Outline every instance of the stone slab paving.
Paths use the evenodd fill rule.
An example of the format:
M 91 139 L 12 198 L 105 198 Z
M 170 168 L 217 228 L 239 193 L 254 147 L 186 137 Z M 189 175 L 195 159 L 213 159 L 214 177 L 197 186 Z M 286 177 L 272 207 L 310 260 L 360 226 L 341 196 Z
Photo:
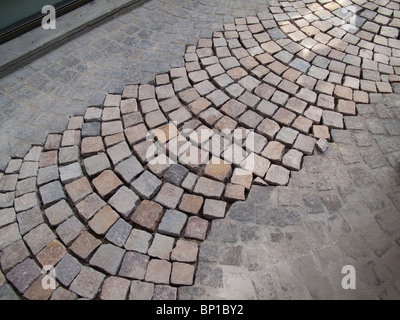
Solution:
M 45 143 L 31 147 L 27 154 L 10 160 L 0 178 L 1 211 L 0 262 L 6 284 L 5 295 L 27 298 L 80 297 L 89 299 L 136 298 L 332 298 L 339 297 L 337 267 L 344 262 L 358 266 L 363 290 L 348 297 L 398 297 L 399 235 L 398 223 L 399 107 L 393 89 L 400 73 L 396 62 L 400 45 L 395 32 L 400 3 L 387 1 L 321 1 L 280 2 L 256 14 L 234 19 L 215 32 L 186 47 L 182 65 L 158 74 L 151 84 L 128 84 L 118 93 L 111 90 L 100 103 L 91 106 L 81 115 L 70 116 L 66 130 L 47 135 Z M 56 269 L 57 288 L 52 292 L 40 293 L 40 270 L 49 260 Z M 389 27 L 378 18 L 373 28 L 363 16 L 373 14 L 390 17 Z M 326 152 L 317 155 L 317 148 Z

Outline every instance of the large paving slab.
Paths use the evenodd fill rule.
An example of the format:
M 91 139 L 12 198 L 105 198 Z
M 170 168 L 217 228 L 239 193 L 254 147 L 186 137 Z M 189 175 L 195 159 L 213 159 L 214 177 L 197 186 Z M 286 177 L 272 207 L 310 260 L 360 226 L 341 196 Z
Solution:
M 183 4 L 183 9 L 202 8 L 220 16 L 243 13 L 241 17 L 228 21 L 216 31 L 202 34 L 184 49 L 180 64 L 166 70 L 150 70 L 154 81 L 133 84 L 126 80 L 119 90 L 111 90 L 96 103 L 88 103 L 81 114 L 66 111 L 70 116 L 65 129 L 46 135 L 44 141 L 8 162 L 0 175 L 1 243 L 1 270 L 7 284 L 4 295 L 29 297 L 57 298 L 62 288 L 64 296 L 101 299 L 116 295 L 122 298 L 136 298 L 129 288 L 146 287 L 146 298 L 244 298 L 248 299 L 399 298 L 399 227 L 400 193 L 398 181 L 400 128 L 398 95 L 392 92 L 399 80 L 398 60 L 400 45 L 392 26 L 396 27 L 400 10 L 399 3 L 387 1 L 307 1 L 276 2 L 268 9 L 250 5 L 252 12 L 228 9 L 244 5 L 235 2 L 218 13 L 215 6 L 192 2 Z M 39 292 L 40 271 L 45 261 L 51 261 L 56 270 L 57 289 L 52 294 Z M 358 290 L 342 292 L 340 269 L 347 263 L 356 267 Z M 140 17 L 163 1 L 151 2 L 134 12 Z M 109 32 L 130 23 L 117 17 Z M 377 13 L 376 26 L 371 26 L 364 17 Z M 18 258 L 7 255 L 18 242 Z M 115 293 L 113 285 L 122 282 L 121 292 Z M 86 94 L 86 84 L 80 88 L 74 92 Z M 382 21 L 390 17 L 389 30 Z M 194 30 L 203 29 L 194 22 Z M 63 90 L 73 87 L 66 83 Z M 57 206 L 63 210 L 54 214 Z

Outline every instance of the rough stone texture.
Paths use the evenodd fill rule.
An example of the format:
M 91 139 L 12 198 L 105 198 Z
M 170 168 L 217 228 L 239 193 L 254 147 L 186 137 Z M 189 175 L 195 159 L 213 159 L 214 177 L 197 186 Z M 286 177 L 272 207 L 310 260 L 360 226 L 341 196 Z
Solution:
M 122 247 L 125 243 L 132 229 L 132 226 L 124 220 L 122 219 L 118 219 L 116 223 L 110 228 L 105 237 L 107 240 L 116 245 L 120 247 Z
M 111 244 L 102 244 L 98 249 L 92 257 L 89 262 L 92 265 L 98 267 L 103 270 L 113 275 L 116 275 L 125 252 L 126 251 Z
M 82 266 L 78 261 L 77 259 L 73 257 L 69 254 L 66 254 L 56 266 L 55 268 L 57 280 L 61 282 L 64 286 L 69 286 L 73 279 L 78 275 L 82 268 Z
M 40 270 L 36 264 L 32 259 L 28 258 L 22 262 L 14 267 L 11 271 L 7 273 L 6 277 L 17 289 L 20 293 L 24 293 L 28 288 L 33 281 L 40 275 Z
M 148 266 L 145 278 L 146 281 L 158 284 L 169 284 L 170 280 L 171 267 L 171 263 L 165 260 L 151 259 L 148 265 Z
M 76 294 L 61 287 L 58 287 L 53 293 L 50 299 L 51 300 L 58 300 L 62 301 L 69 300 L 75 300 L 77 299 L 77 295 Z
M 42 200 L 44 204 L 44 205 L 48 205 L 64 198 L 65 198 L 65 195 L 63 190 L 59 181 L 54 181 L 43 186 L 39 189 Z
M 6 271 L 13 267 L 24 260 L 29 256 L 29 252 L 22 240 L 18 240 L 5 248 L 2 251 L 2 255 L 0 261 L 2 269 L 2 270 Z
M 145 231 L 137 229 L 133 229 L 126 242 L 124 247 L 128 250 L 131 250 L 146 254 L 149 247 L 153 238 L 153 236 L 149 233 Z
M 100 235 L 104 235 L 114 223 L 118 220 L 119 216 L 110 206 L 105 206 L 97 212 L 94 216 L 89 222 L 88 224 L 91 229 L 96 233 Z
M 221 196 L 224 189 L 224 184 L 208 178 L 201 177 L 197 182 L 195 187 L 194 190 L 195 193 L 202 195 L 206 197 L 218 198 Z
M 67 166 L 60 167 L 59 169 L 61 181 L 64 183 L 68 183 L 81 177 L 82 175 L 82 171 L 79 163 L 75 162 L 75 163 L 67 165 Z
M 54 290 L 55 289 L 47 289 L 43 288 L 42 281 L 45 280 L 43 275 L 40 276 L 40 277 L 33 282 L 26 292 L 25 291 L 24 297 L 30 300 L 48 300 L 52 294 Z
M 131 218 L 132 221 L 147 229 L 151 231 L 155 230 L 160 219 L 163 213 L 163 207 L 157 203 L 152 201 L 144 200 L 140 204 L 133 214 Z
M 125 255 L 120 268 L 119 275 L 127 278 L 134 279 L 143 280 L 146 273 L 147 266 L 149 261 L 149 256 L 134 252 L 127 252 Z
M 64 244 L 68 245 L 71 241 L 75 239 L 85 227 L 84 226 L 75 216 L 74 216 L 69 219 L 56 228 L 56 232 Z
M 91 176 L 95 175 L 106 169 L 110 168 L 110 162 L 108 158 L 105 153 L 100 153 L 88 158 L 84 158 L 84 163 L 86 171 L 90 177 Z
M 148 254 L 153 257 L 158 258 L 165 260 L 169 260 L 170 256 L 174 243 L 175 239 L 172 237 L 167 236 L 157 233 L 154 238 L 153 242 L 148 251 Z
M 85 176 L 82 178 L 74 181 L 69 184 L 66 185 L 65 188 L 69 196 L 72 200 L 72 201 L 76 203 L 84 198 L 92 192 L 92 189 L 88 180 Z
M 308 136 L 302 135 L 304 134 L 299 134 L 299 135 L 296 140 L 294 146 L 294 148 L 299 150 L 299 151 L 303 152 L 308 155 L 312 154 L 313 152 L 316 141 L 315 139 Z
M 158 227 L 158 232 L 168 235 L 176 237 L 179 237 L 185 224 L 186 224 L 187 219 L 187 215 L 179 211 L 175 210 L 167 210 L 164 215 Z
M 189 171 L 184 167 L 182 165 L 174 164 L 168 169 L 164 175 L 164 178 L 169 182 L 177 186 L 180 186 Z
M 207 231 L 208 229 L 208 221 L 195 216 L 191 216 L 188 220 L 184 235 L 185 237 L 200 240 L 205 240 Z
M 178 240 L 174 249 L 172 250 L 171 255 L 171 259 L 175 261 L 188 262 L 195 262 L 197 258 L 198 250 L 198 244 L 195 242 L 182 239 Z
M 89 233 L 88 232 L 84 232 L 71 244 L 70 248 L 76 255 L 82 259 L 86 259 L 101 243 L 101 241 L 97 239 Z
M 195 267 L 192 265 L 178 262 L 174 262 L 172 268 L 171 278 L 171 282 L 172 284 L 181 285 L 192 285 L 194 276 Z
M 303 153 L 297 150 L 292 149 L 287 152 L 283 158 L 282 163 L 284 166 L 292 170 L 300 170 L 302 161 Z
M 156 285 L 154 289 L 153 301 L 154 300 L 176 300 L 177 298 L 177 288 L 165 285 Z
M 189 194 L 184 194 L 179 205 L 179 209 L 185 212 L 193 214 L 198 214 L 202 206 L 204 201 L 203 197 Z
M 11 300 L 20 300 L 19 296 L 18 296 L 9 284 L 6 284 L 1 287 L 0 288 L 0 300 L 4 301 Z
M 116 172 L 120 174 L 125 181 L 125 182 L 129 183 L 137 176 L 143 171 L 143 168 L 138 160 L 134 157 L 130 157 L 130 158 L 118 164 L 115 168 Z
M 277 141 L 270 141 L 272 142 L 268 143 L 264 150 L 262 151 L 262 155 L 267 158 L 271 161 L 275 162 L 279 162 L 281 161 L 284 154 L 285 149 L 285 145 Z
M 161 204 L 166 207 L 171 208 L 171 209 L 176 208 L 183 193 L 183 189 L 177 187 L 169 183 L 165 183 L 161 188 L 161 189 L 155 199 L 155 201 Z
M 208 164 L 206 166 L 204 170 L 205 175 L 218 180 L 221 181 L 225 181 L 231 175 L 232 169 L 231 164 L 227 163 L 220 159 L 214 158 L 212 158 Z
M 161 181 L 154 175 L 148 171 L 144 171 L 137 179 L 132 182 L 131 186 L 137 191 L 139 195 L 147 199 L 151 198 L 156 192 L 161 185 Z
M 71 216 L 73 215 L 73 213 L 71 209 L 65 200 L 62 200 L 50 207 L 45 210 L 45 214 L 47 218 L 52 226 L 55 226 L 63 222 Z
M 286 169 L 280 166 L 272 164 L 266 175 L 265 180 L 269 183 L 273 185 L 286 185 L 289 181 L 290 172 Z
M 110 277 L 106 279 L 105 280 L 102 286 L 100 298 L 102 300 L 125 300 L 130 286 L 130 281 L 126 279 L 115 277 Z
M 129 300 L 151 300 L 153 296 L 154 288 L 154 284 L 145 282 L 137 281 L 133 280 L 131 283 L 129 296 Z
M 105 277 L 104 275 L 97 271 L 93 269 L 88 267 L 84 267 L 79 274 L 75 279 L 71 285 L 70 289 L 75 293 L 84 298 L 91 299 L 95 298 L 98 293 L 100 287 Z
M 102 172 L 99 176 L 94 179 L 93 178 L 93 183 L 96 189 L 102 197 L 109 195 L 112 192 L 116 190 L 122 183 L 120 179 L 113 172 L 109 170 L 107 170 Z
M 32 208 L 36 205 L 37 205 L 37 201 L 36 194 L 34 193 L 30 193 L 26 194 L 22 195 L 24 196 L 19 197 L 14 200 L 14 206 L 15 210 L 17 213 L 23 211 L 25 211 Z
M 48 265 L 55 266 L 67 253 L 67 252 L 64 246 L 57 240 L 54 240 L 48 244 L 37 256 L 37 258 L 41 265 L 44 266 Z
M 243 4 L 227 1 L 178 3 L 161 1 L 145 3 L 135 9 L 128 9 L 56 49 L 49 57 L 45 53 L 1 79 L 2 137 L 0 163 L 0 243 L 2 295 L 12 298 L 16 296 L 7 282 L 11 273 L 27 259 L 52 262 L 65 272 L 64 282 L 54 297 L 95 299 L 102 294 L 102 279 L 117 273 L 126 256 L 126 271 L 132 265 L 125 250 L 110 250 L 110 241 L 138 254 L 156 256 L 155 262 L 139 267 L 141 280 L 157 283 L 146 285 L 132 284 L 131 288 L 144 288 L 143 296 L 156 299 L 177 298 L 240 299 L 351 298 L 398 298 L 399 190 L 396 178 L 400 159 L 397 138 L 399 134 L 397 93 L 399 77 L 398 4 L 385 1 L 342 1 L 270 2 L 269 12 L 262 3 L 251 0 Z M 344 291 L 340 287 L 341 277 L 336 270 L 347 264 L 356 265 L 358 291 Z M 16 294 L 27 299 L 49 298 L 51 294 L 40 287 L 41 277 L 25 279 L 29 286 Z M 127 222 L 140 198 L 157 201 L 163 204 L 138 213 L 139 221 Z M 104 287 L 105 295 L 127 297 L 128 283 L 124 280 L 119 293 L 110 277 Z M 151 80 L 141 81 L 140 68 L 146 61 Z M 137 76 L 142 84 L 155 79 L 155 84 L 121 86 Z M 84 271 L 92 260 L 103 273 Z M 215 167 L 208 166 L 211 154 L 222 161 Z M 200 35 L 198 45 L 183 46 L 189 38 L 196 43 Z M 169 71 L 174 55 L 179 56 L 174 68 Z M 227 218 L 211 222 L 212 218 L 224 216 L 228 206 Z M 184 211 L 177 216 L 167 209 L 177 209 Z M 312 153 L 315 146 L 325 154 Z M 191 284 L 194 278 L 196 287 L 179 287 Z M 109 91 L 105 99 L 97 93 Z M 146 168 L 157 176 L 142 173 Z M 7 164 L 11 153 L 16 157 Z M 131 298 L 142 296 L 134 291 Z M 164 124 L 169 119 L 176 123 Z
M 203 213 L 204 217 L 208 219 L 213 219 L 224 218 L 225 214 L 226 207 L 226 203 L 222 201 L 211 199 L 206 199 L 204 204 Z
M 131 214 L 136 207 L 139 202 L 139 197 L 131 190 L 124 186 L 117 190 L 117 191 L 110 199 L 108 203 L 120 214 L 125 218 L 129 218 Z
M 106 203 L 95 193 L 91 193 L 91 194 L 77 204 L 76 207 L 81 217 L 86 221 L 92 218 L 100 209 L 106 205 Z
M 49 243 L 56 237 L 51 230 L 47 225 L 43 223 L 38 226 L 25 235 L 23 239 L 27 244 L 33 253 L 36 254 L 40 251 Z

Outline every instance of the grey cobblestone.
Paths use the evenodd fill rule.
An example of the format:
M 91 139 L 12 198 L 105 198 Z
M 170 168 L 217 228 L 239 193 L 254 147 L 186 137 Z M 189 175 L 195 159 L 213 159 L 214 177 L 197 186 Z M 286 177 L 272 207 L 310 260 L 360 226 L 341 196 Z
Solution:
M 2 228 L 2 233 L 0 239 L 0 248 L 2 249 L 4 248 L 21 238 L 21 236 L 18 231 L 18 223 L 14 223 Z
M 46 245 L 56 238 L 54 234 L 51 230 L 47 225 L 43 223 L 33 229 L 28 233 L 23 238 L 26 243 L 34 254 L 36 254 L 42 250 Z
M 54 202 L 62 199 L 65 198 L 65 195 L 60 183 L 61 182 L 55 181 L 42 186 L 39 190 L 44 204 L 44 205 L 48 205 Z
M 186 214 L 176 210 L 167 210 L 162 219 L 157 230 L 161 233 L 172 236 L 179 237 L 187 220 L 187 218 Z
M 28 258 L 13 268 L 7 275 L 7 277 L 19 291 L 19 292 L 23 293 L 27 290 L 29 286 L 40 274 L 40 270 L 33 260 Z
M 65 165 L 78 161 L 79 155 L 79 150 L 77 146 L 70 146 L 72 147 L 68 147 L 60 148 L 59 153 L 59 163 L 63 165 Z
M 63 258 L 56 266 L 55 268 L 57 277 L 58 282 L 59 281 L 66 286 L 68 286 L 78 274 L 81 271 L 82 267 L 78 260 L 71 256 L 72 255 L 67 254 Z
M 50 207 L 45 210 L 45 214 L 49 221 L 51 225 L 55 226 L 63 222 L 68 218 L 73 215 L 73 213 L 71 209 L 65 200 L 61 200 L 61 201 Z
M 119 275 L 133 279 L 143 280 L 146 273 L 147 266 L 149 261 L 149 256 L 134 252 L 127 252 L 125 255 L 120 268 Z
M 23 212 L 18 213 L 17 216 L 18 223 L 21 234 L 23 235 L 38 225 L 43 222 L 43 217 L 41 212 L 38 206 L 36 206 L 31 209 Z
M 113 195 L 109 201 L 109 204 L 118 212 L 125 218 L 129 218 L 131 214 L 137 206 L 139 202 L 139 198 L 133 191 L 128 188 L 124 186 L 123 186 Z
M 154 175 L 148 171 L 145 171 L 144 173 L 140 175 L 137 179 L 132 182 L 132 186 L 139 194 L 140 195 L 146 199 L 148 199 L 152 197 L 156 192 L 161 185 L 161 181 Z
M 89 263 L 94 266 L 98 267 L 103 270 L 115 276 L 119 268 L 123 257 L 125 252 L 126 251 L 111 244 L 102 244 L 98 249 L 90 260 Z
M 220 0 L 207 4 L 199 1 L 167 2 L 160 0 L 149 2 L 137 9 L 130 8 L 49 54 L 51 63 L 40 58 L 6 78 L 0 106 L 4 109 L 1 127 L 11 142 L 0 144 L 1 162 L 14 152 L 19 159 L 3 166 L 0 175 L 0 206 L 6 214 L 1 220 L 0 255 L 8 266 L 1 284 L 27 256 L 21 246 L 24 242 L 39 262 L 63 260 L 67 251 L 78 258 L 76 270 L 69 271 L 57 297 L 99 299 L 127 297 L 130 278 L 147 282 L 143 296 L 154 299 L 191 297 L 255 299 L 261 297 L 286 298 L 380 298 L 397 297 L 392 287 L 398 274 L 398 203 L 396 175 L 399 162 L 397 95 L 399 40 L 393 39 L 398 21 L 384 17 L 398 11 L 397 5 L 380 1 L 376 6 L 358 1 L 358 8 L 378 10 L 380 14 L 372 24 L 361 18 L 355 20 L 361 31 L 350 25 L 340 28 L 340 21 L 329 12 L 352 3 L 319 1 L 321 4 L 271 1 L 269 14 L 263 2 L 241 4 Z M 169 150 L 176 144 L 232 162 L 214 167 L 205 160 L 199 165 L 181 155 L 174 160 L 180 164 L 148 162 L 147 146 L 165 144 Z M 185 129 L 234 129 L 239 125 L 258 132 L 253 135 L 240 126 L 235 133 L 236 144 L 214 150 L 214 142 L 229 138 L 226 133 L 201 138 L 181 132 Z M 341 292 L 339 276 L 332 271 L 356 261 L 357 281 L 369 289 L 361 292 Z M 26 280 L 30 287 L 19 290 L 25 299 L 49 298 L 52 293 L 41 291 L 39 278 Z M 165 123 L 168 119 L 175 120 L 178 128 L 168 124 L 160 128 L 163 132 L 175 127 L 165 138 L 154 130 L 158 142 L 144 141 L 149 129 Z M 53 134 L 48 137 L 43 151 L 41 146 L 48 131 L 59 132 L 66 129 L 63 134 Z M 179 294 L 175 286 L 190 285 L 196 286 Z M 37 141 L 30 151 L 23 141 Z M 167 155 L 153 155 L 158 160 L 166 160 Z M 16 257 L 10 257 L 10 248 L 16 248 Z M 376 30 L 375 23 L 390 26 Z M 123 83 L 142 83 L 124 88 Z M 377 37 L 365 29 L 379 31 Z M 177 15 L 171 19 L 171 7 Z M 38 127 L 47 129 L 36 134 Z M 109 92 L 105 98 L 99 92 Z

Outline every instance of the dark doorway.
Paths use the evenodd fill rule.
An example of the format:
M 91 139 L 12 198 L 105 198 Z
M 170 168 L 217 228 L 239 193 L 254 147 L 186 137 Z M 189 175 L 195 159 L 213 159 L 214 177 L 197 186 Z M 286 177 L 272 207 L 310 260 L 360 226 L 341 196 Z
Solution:
M 41 20 L 46 14 L 41 13 L 44 5 L 51 5 L 55 7 L 57 17 L 80 6 L 94 0 L 0 0 L 0 43 L 3 43 L 31 29 L 41 25 Z

